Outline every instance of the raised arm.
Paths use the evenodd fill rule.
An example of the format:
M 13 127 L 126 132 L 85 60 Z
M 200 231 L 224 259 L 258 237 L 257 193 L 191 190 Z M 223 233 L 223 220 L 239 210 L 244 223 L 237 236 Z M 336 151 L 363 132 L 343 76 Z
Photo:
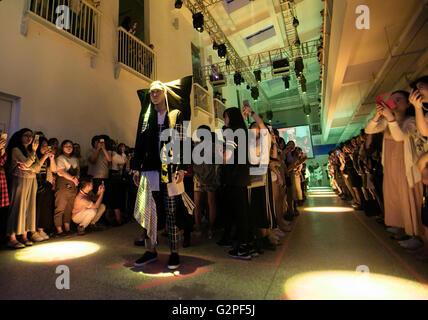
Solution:
M 424 115 L 423 110 L 423 104 L 421 95 L 418 90 L 414 90 L 412 89 L 409 99 L 410 103 L 414 104 L 415 110 L 415 115 L 417 127 L 420 133 L 424 136 L 428 136 L 428 120 L 427 115 Z
M 383 107 L 378 105 L 377 105 L 376 109 L 376 113 L 374 117 L 370 120 L 369 121 L 364 131 L 368 134 L 373 134 L 377 133 L 382 132 L 386 129 L 387 125 L 386 119 L 382 119 L 381 120 Z

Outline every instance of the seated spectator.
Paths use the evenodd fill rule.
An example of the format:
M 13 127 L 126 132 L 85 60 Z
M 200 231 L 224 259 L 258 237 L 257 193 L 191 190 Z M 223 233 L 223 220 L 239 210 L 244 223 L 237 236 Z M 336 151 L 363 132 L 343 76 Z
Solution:
M 89 225 L 92 230 L 97 230 L 96 223 L 101 217 L 105 211 L 106 208 L 104 204 L 101 203 L 105 190 L 104 186 L 100 186 L 96 196 L 96 200 L 92 198 L 93 181 L 91 177 L 85 177 L 81 179 L 79 187 L 79 192 L 74 200 L 74 204 L 72 212 L 72 219 L 74 223 L 78 224 L 78 229 L 77 231 L 79 235 L 85 235 L 85 230 Z

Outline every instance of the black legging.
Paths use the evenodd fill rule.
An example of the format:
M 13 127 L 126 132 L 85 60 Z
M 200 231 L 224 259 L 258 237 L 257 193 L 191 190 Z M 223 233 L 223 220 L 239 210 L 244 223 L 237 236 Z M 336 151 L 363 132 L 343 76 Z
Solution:
M 234 249 L 239 248 L 240 245 L 248 243 L 248 242 L 253 239 L 249 239 L 250 231 L 249 224 L 248 195 L 248 191 L 246 186 L 229 186 L 224 187 L 224 204 L 227 211 L 225 231 L 225 235 L 230 236 L 232 228 L 234 225 L 236 232 L 234 244 Z

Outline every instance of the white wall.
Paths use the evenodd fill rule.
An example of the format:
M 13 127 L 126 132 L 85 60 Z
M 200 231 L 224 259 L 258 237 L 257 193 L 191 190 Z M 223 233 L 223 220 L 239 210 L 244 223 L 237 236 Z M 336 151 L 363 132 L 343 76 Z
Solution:
M 80 143 L 85 153 L 90 146 L 90 140 L 93 135 L 104 133 L 129 145 L 134 146 L 140 106 L 136 91 L 150 85 L 146 82 L 126 71 L 122 71 L 119 79 L 114 79 L 114 65 L 117 53 L 118 0 L 102 1 L 100 9 L 102 13 L 100 51 L 95 69 L 90 67 L 90 56 L 87 50 L 55 32 L 30 20 L 27 37 L 20 34 L 20 28 L 25 0 L 2 0 L 0 4 L 0 92 L 16 96 L 21 98 L 19 126 L 43 131 L 48 137 L 57 137 L 60 141 L 67 138 Z M 160 80 L 169 81 L 191 74 L 192 70 L 190 47 L 190 40 L 193 29 L 184 19 L 180 22 L 180 30 L 175 30 L 169 22 L 169 12 L 166 8 L 166 4 L 174 1 L 156 1 L 150 0 L 150 36 L 158 56 L 158 74 Z

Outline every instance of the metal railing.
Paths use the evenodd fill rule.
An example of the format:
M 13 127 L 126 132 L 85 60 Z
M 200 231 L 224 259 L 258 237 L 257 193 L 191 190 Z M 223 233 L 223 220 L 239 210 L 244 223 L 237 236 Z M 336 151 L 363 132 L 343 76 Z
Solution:
M 118 62 L 132 69 L 141 75 L 151 80 L 156 80 L 156 56 L 153 50 L 144 43 L 141 40 L 125 30 L 123 27 L 118 27 L 118 39 L 119 43 L 118 48 Z
M 221 101 L 217 99 L 214 99 L 214 104 L 213 102 L 214 108 L 214 114 L 216 119 L 221 119 L 219 120 L 224 121 L 224 119 L 223 114 L 226 108 L 225 104 Z
M 213 115 L 212 102 L 212 98 L 207 90 L 196 83 L 193 84 L 194 98 L 194 107 L 197 107 L 205 111 L 211 115 Z
M 100 30 L 101 12 L 87 1 L 83 0 L 26 0 L 26 16 L 31 18 L 36 21 L 82 44 L 95 51 L 99 49 Z

